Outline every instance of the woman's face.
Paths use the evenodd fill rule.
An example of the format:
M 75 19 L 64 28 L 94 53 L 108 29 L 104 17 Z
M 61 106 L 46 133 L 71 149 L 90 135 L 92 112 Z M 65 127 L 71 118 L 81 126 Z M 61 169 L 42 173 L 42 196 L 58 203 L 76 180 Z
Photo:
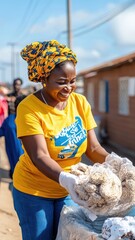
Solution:
M 21 88 L 22 84 L 20 80 L 19 79 L 15 81 L 14 86 L 14 90 L 17 92 L 19 92 Z
M 61 63 L 54 69 L 52 71 L 46 82 L 46 85 L 45 90 L 46 94 L 50 96 L 51 98 L 57 102 L 63 102 L 67 100 L 69 96 L 76 88 L 76 71 L 75 67 L 73 63 L 69 61 L 66 61 Z

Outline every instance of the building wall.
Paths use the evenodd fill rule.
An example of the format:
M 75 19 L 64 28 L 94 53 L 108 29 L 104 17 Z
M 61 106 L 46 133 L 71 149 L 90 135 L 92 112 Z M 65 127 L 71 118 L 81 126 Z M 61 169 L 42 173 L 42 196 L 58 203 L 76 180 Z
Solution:
M 129 115 L 125 115 L 119 114 L 118 109 L 119 87 L 119 83 L 118 79 L 121 77 L 127 76 L 131 77 L 135 77 L 135 62 L 130 62 L 132 63 L 123 64 L 123 65 L 119 67 L 115 67 L 109 70 L 105 70 L 101 72 L 98 72 L 96 76 L 88 78 L 84 80 L 84 95 L 85 95 L 87 99 L 89 94 L 87 90 L 89 82 L 93 82 L 94 86 L 94 107 L 92 110 L 94 115 L 96 116 L 100 116 L 105 121 L 107 128 L 110 141 L 114 142 L 125 147 L 134 151 L 135 151 L 135 96 L 129 97 L 129 108 L 130 110 Z M 102 112 L 99 111 L 99 84 L 101 80 L 108 80 L 109 84 L 109 111 L 108 113 Z

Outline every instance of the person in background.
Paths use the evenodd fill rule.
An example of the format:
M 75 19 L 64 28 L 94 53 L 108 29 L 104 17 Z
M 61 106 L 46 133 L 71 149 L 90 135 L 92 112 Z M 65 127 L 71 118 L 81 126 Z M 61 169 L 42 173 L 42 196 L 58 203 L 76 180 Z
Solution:
M 64 205 L 71 206 L 78 205 L 85 206 L 85 202 L 80 200 L 74 190 L 74 184 L 78 181 L 78 177 L 70 173 L 71 166 L 80 162 L 83 154 L 86 154 L 90 161 L 102 163 L 109 154 L 100 144 L 95 134 L 94 129 L 96 125 L 91 109 L 90 105 L 84 96 L 75 92 L 76 86 L 76 67 L 77 59 L 76 55 L 71 49 L 55 40 L 40 42 L 33 42 L 22 49 L 21 54 L 22 58 L 28 63 L 28 76 L 30 81 L 42 84 L 42 88 L 32 94 L 28 95 L 19 105 L 17 109 L 16 123 L 17 127 L 17 135 L 21 140 L 23 145 L 24 153 L 20 158 L 15 168 L 13 176 L 13 191 L 14 207 L 17 213 L 21 227 L 23 240 L 52 240 L 56 238 L 60 214 L 61 210 Z
M 4 137 L 5 139 L 5 147 L 8 158 L 10 165 L 10 176 L 12 180 L 12 177 L 14 170 L 16 164 L 19 159 L 20 155 L 24 154 L 23 153 L 22 145 L 20 139 L 17 138 L 16 129 L 15 121 L 16 113 L 14 114 L 10 114 L 4 121 L 1 127 L 0 128 L 0 137 Z M 27 96 L 25 95 L 20 95 L 22 96 L 18 96 L 15 101 L 15 111 L 16 111 L 18 104 Z
M 16 98 L 17 97 L 21 95 L 23 95 L 22 91 L 22 87 L 21 89 L 23 82 L 24 81 L 20 78 L 16 78 L 15 80 L 14 78 L 13 85 L 13 91 L 11 93 L 7 94 L 8 110 L 8 115 L 11 114 L 15 114 L 15 103 L 14 105 Z

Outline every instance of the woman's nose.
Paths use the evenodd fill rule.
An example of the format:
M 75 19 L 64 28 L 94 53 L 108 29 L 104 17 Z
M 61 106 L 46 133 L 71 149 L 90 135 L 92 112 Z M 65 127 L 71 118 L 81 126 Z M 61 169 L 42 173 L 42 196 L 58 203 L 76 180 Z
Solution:
M 63 88 L 68 91 L 71 90 L 72 87 L 70 83 L 67 83 L 65 87 Z

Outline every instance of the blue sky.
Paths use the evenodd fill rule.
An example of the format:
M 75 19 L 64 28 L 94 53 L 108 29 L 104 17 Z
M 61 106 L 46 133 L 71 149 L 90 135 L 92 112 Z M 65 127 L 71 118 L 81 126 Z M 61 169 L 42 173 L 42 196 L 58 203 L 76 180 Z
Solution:
M 135 19 L 135 1 L 129 0 L 71 0 L 71 17 L 72 39 L 71 43 L 72 49 L 76 52 L 78 59 L 77 72 L 103 63 L 112 59 L 126 55 L 135 51 L 135 29 L 134 25 Z M 29 83 L 27 76 L 27 65 L 25 61 L 21 59 L 19 53 L 24 46 L 34 41 L 43 41 L 52 39 L 56 39 L 62 43 L 67 44 L 67 0 L 4 0 L 0 0 L 0 80 L 12 82 L 12 76 L 17 77 L 21 77 L 24 81 L 24 86 Z M 11 68 L 11 50 L 13 50 L 12 44 L 14 47 L 14 68 Z M 124 9 L 125 4 L 131 5 L 125 11 Z

